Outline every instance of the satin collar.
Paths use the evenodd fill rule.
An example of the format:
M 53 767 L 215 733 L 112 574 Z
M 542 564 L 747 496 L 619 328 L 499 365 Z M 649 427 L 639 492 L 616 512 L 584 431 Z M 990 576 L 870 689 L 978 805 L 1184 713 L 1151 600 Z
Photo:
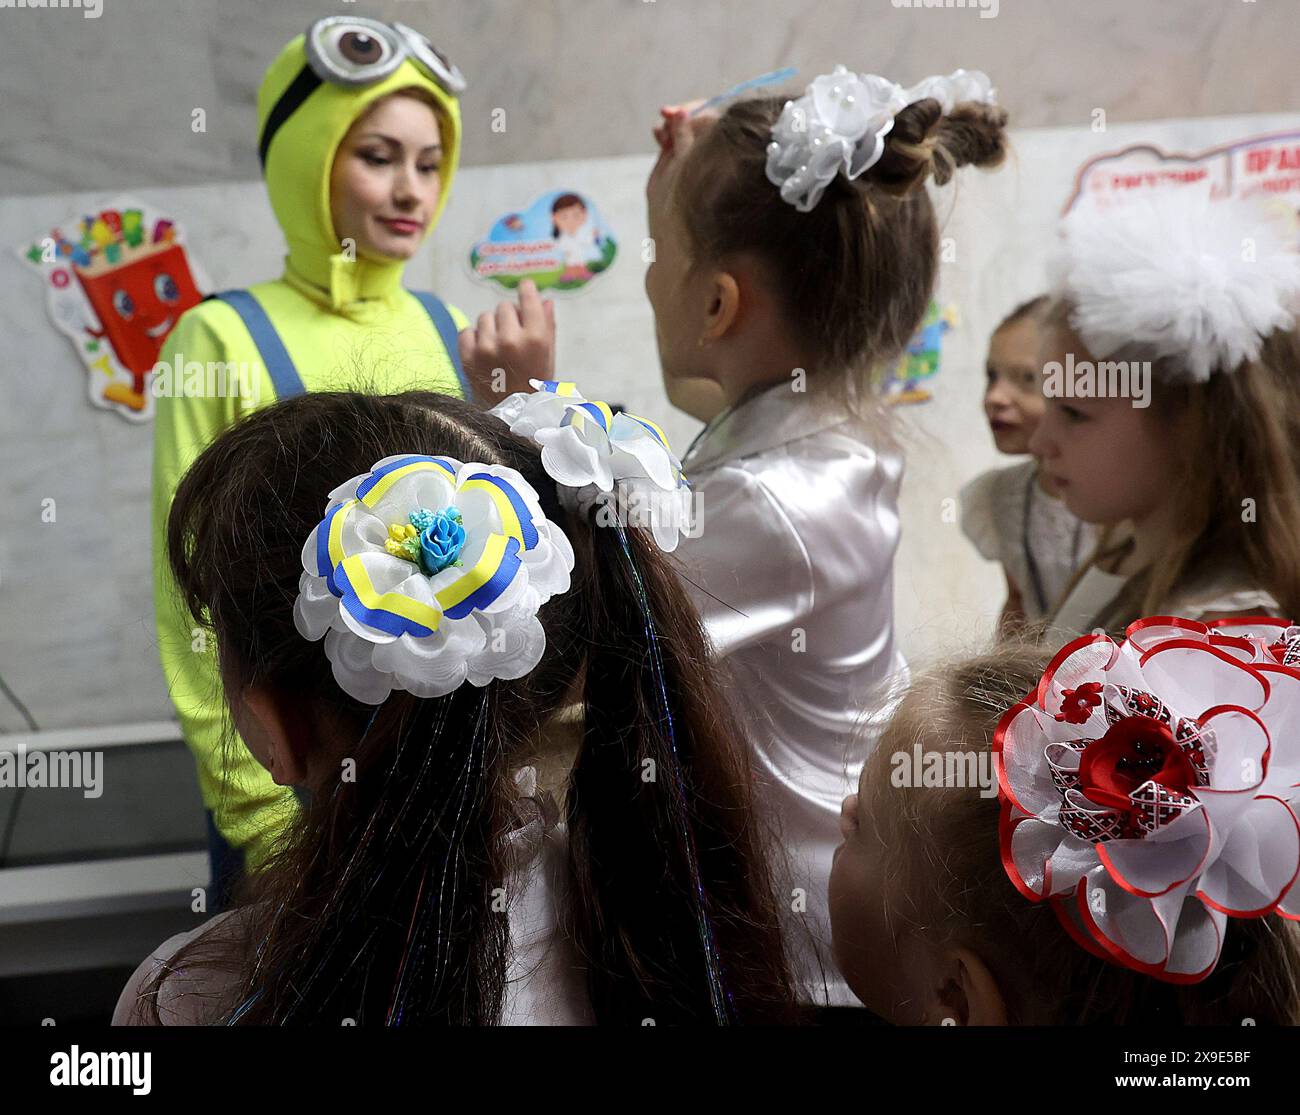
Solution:
M 781 381 L 752 395 L 722 412 L 710 422 L 692 444 L 683 460 L 683 469 L 689 473 L 708 470 L 730 460 L 754 455 L 852 421 L 853 417 L 841 404 L 813 399 L 808 393 L 793 391 L 789 382 Z

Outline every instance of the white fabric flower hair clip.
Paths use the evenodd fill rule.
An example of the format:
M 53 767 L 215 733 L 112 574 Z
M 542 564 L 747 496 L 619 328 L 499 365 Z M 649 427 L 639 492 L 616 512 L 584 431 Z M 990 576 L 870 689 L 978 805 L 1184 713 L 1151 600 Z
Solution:
M 956 104 L 971 101 L 995 104 L 997 94 L 985 73 L 960 69 L 951 74 L 928 77 L 908 90 L 878 75 L 855 74 L 838 64 L 830 74 L 819 76 L 807 88 L 804 95 L 786 103 L 768 144 L 766 172 L 770 182 L 780 187 L 782 198 L 802 212 L 812 210 L 837 172 L 852 181 L 878 162 L 897 113 L 907 106 L 929 97 L 939 101 L 945 114 L 950 113 Z
M 324 518 L 307 539 L 294 618 L 299 632 L 313 642 L 323 637 L 335 679 L 344 691 L 365 704 L 379 704 L 396 688 L 424 698 L 445 695 L 466 681 L 481 688 L 494 678 L 511 679 L 525 675 L 539 663 L 547 641 L 537 613 L 543 603 L 568 590 L 575 557 L 566 535 L 545 517 L 535 491 L 517 470 L 441 457 L 400 455 L 388 457 L 331 491 Z
M 993 747 L 1002 803 L 1000 846 L 1004 866 L 1013 884 L 1032 901 L 1049 901 L 1070 936 L 1097 956 L 1167 982 L 1195 983 L 1209 976 L 1219 959 L 1227 918 L 1271 915 L 1300 920 L 1300 820 L 1300 672 L 1281 663 L 1296 651 L 1300 630 L 1267 618 L 1212 627 L 1181 619 L 1154 616 L 1131 625 L 1121 646 L 1102 635 L 1078 638 L 1059 652 L 1034 691 L 1005 715 L 996 730 Z
M 1263 340 L 1275 330 L 1292 328 L 1300 282 L 1300 260 L 1292 227 L 1263 203 L 1242 199 L 1212 200 L 1204 190 L 1181 186 L 1148 191 L 1106 205 L 1086 200 L 1064 218 L 1061 241 L 1052 261 L 1055 289 L 1073 308 L 1071 324 L 1094 358 L 1105 360 L 1127 346 L 1139 345 L 1155 358 L 1176 357 L 1178 367 L 1166 378 L 1205 383 L 1216 370 L 1230 371 L 1257 357 Z
M 512 432 L 529 438 L 542 447 L 541 459 L 545 471 L 557 481 L 562 505 L 585 515 L 597 502 L 611 508 L 621 521 L 634 526 L 648 526 L 658 547 L 667 553 L 675 550 L 681 534 L 689 532 L 691 524 L 691 490 L 661 428 L 651 420 L 623 412 L 615 413 L 606 403 L 584 399 L 573 382 L 529 380 L 535 390 L 510 395 L 489 412 L 508 424 Z

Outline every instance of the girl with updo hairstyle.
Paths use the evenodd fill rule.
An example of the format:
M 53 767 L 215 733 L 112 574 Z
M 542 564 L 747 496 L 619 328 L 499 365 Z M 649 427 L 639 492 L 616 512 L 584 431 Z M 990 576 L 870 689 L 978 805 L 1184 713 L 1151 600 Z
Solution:
M 676 406 L 709 424 L 682 461 L 697 498 L 698 530 L 678 548 L 683 573 L 717 655 L 730 666 L 732 701 L 745 717 L 763 809 L 779 828 L 788 860 L 781 893 L 802 1000 L 835 1007 L 854 1003 L 830 956 L 826 891 L 841 802 L 857 780 L 855 731 L 864 712 L 878 710 L 907 669 L 896 645 L 893 616 L 893 561 L 899 538 L 898 499 L 904 459 L 883 415 L 876 384 L 917 331 L 933 293 L 938 265 L 938 222 L 927 184 L 946 185 L 961 166 L 996 167 L 1006 156 L 1005 118 L 984 75 L 961 71 L 906 91 L 884 79 L 838 71 L 817 79 L 797 102 L 770 96 L 733 103 L 719 116 L 668 107 L 656 135 L 662 151 L 648 183 L 649 228 L 656 252 L 646 277 L 667 393 Z

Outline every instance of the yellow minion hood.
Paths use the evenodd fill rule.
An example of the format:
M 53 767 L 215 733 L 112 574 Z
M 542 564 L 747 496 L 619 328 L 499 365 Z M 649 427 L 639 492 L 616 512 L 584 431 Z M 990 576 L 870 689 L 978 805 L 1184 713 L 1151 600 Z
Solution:
M 354 121 L 380 99 L 397 90 L 412 87 L 430 92 L 442 110 L 442 154 L 440 195 L 429 231 L 439 222 L 458 165 L 461 131 L 458 99 L 433 80 L 412 57 L 405 57 L 393 71 L 372 84 L 346 85 L 319 78 L 308 60 L 306 36 L 297 36 L 282 51 L 267 71 L 258 93 L 259 147 L 271 205 L 288 241 L 287 275 L 326 292 L 334 309 L 360 299 L 384 298 L 400 288 L 405 262 L 369 259 L 357 254 L 355 261 L 344 257 L 331 220 L 330 179 L 336 150 Z M 416 33 L 395 24 L 408 37 Z

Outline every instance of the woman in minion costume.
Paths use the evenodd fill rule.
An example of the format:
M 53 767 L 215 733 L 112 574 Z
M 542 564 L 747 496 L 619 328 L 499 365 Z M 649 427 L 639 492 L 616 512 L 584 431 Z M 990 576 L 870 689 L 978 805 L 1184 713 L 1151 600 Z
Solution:
M 245 747 L 222 745 L 226 723 L 215 647 L 187 620 L 165 557 L 167 516 L 179 480 L 201 450 L 245 411 L 303 391 L 357 389 L 388 393 L 416 387 L 462 396 L 468 393 L 455 338 L 468 320 L 432 296 L 402 289 L 403 268 L 441 216 L 458 162 L 461 128 L 458 101 L 465 79 L 423 36 L 409 27 L 346 15 L 319 19 L 285 47 L 266 73 L 258 94 L 259 151 L 272 207 L 289 246 L 282 278 L 213 296 L 181 316 L 160 357 L 177 370 L 171 391 L 157 393 L 152 498 L 155 605 L 161 662 L 187 743 L 195 756 L 208 822 L 214 889 L 208 909 L 220 908 L 241 871 L 263 861 L 295 808 L 293 794 L 275 782 Z M 197 393 L 180 371 L 196 362 L 205 370 L 224 365 L 224 390 L 210 373 Z M 252 379 L 231 391 L 231 376 L 248 369 Z

